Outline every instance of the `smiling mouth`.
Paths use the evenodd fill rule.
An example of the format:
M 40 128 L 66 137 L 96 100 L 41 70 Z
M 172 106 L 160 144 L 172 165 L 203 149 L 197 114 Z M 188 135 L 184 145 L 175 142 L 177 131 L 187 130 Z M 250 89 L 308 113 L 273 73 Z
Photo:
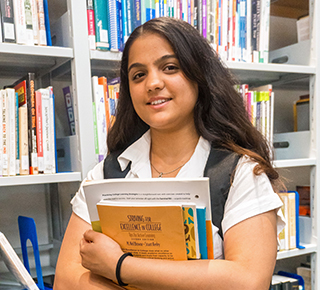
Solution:
M 173 99 L 170 98 L 168 99 L 163 99 L 157 100 L 147 103 L 149 105 L 158 105 L 169 101 Z

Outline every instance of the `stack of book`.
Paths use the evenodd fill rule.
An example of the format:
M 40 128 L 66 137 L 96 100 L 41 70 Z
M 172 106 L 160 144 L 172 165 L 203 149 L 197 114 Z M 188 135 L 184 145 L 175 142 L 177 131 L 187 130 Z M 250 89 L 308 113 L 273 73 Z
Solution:
M 2 32 L 0 35 L 2 42 L 15 43 L 27 45 L 38 45 L 42 46 L 51 45 L 50 25 L 49 21 L 48 6 L 47 0 L 0 0 L 1 20 L 1 25 L 0 27 Z
M 87 202 L 93 230 L 106 234 L 118 242 L 124 252 L 130 252 L 137 257 L 176 260 L 199 259 L 213 259 L 213 236 L 211 222 L 211 214 L 209 184 L 209 178 L 201 178 L 188 180 L 184 179 L 177 179 L 162 178 L 157 179 L 110 179 L 89 181 L 85 183 L 83 187 Z
M 258 129 L 271 145 L 273 141 L 273 131 L 274 109 L 274 93 L 272 90 L 272 85 L 268 85 L 254 88 L 249 88 L 248 84 L 243 84 L 236 87 L 236 88 L 242 97 L 248 114 L 248 117 L 253 125 Z
M 56 173 L 55 127 L 54 106 L 54 96 L 52 86 L 35 90 L 34 73 L 30 73 L 24 78 L 19 80 L 12 85 L 0 90 L 0 109 L 2 113 L 2 117 L 0 120 L 0 125 L 2 129 L 0 136 L 1 147 L 0 154 L 0 176 L 9 176 L 35 174 L 42 173 L 49 174 Z
M 181 19 L 189 23 L 197 29 L 212 45 L 224 61 L 234 61 L 264 63 L 268 63 L 269 53 L 269 30 L 270 8 L 270 0 L 153 0 L 112 0 L 108 1 L 96 0 L 87 0 L 88 18 L 88 29 L 90 48 L 92 49 L 116 51 L 122 50 L 125 42 L 133 30 L 138 26 L 153 18 L 165 16 Z
M 94 124 L 95 148 L 96 158 L 98 163 L 103 160 L 107 153 L 107 147 L 106 143 L 107 137 L 107 133 L 113 124 L 115 120 L 117 102 L 119 97 L 120 82 L 120 78 L 116 78 L 108 80 L 105 76 L 100 77 L 94 76 L 92 78 L 93 98 L 92 102 L 93 106 Z

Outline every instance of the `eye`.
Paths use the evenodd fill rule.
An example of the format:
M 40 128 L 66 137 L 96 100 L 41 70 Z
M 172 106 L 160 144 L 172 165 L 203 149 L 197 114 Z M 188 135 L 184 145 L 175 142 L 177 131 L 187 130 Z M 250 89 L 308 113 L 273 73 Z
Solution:
M 177 71 L 178 69 L 179 71 L 179 67 L 177 65 L 173 64 L 168 64 L 170 65 L 166 65 L 164 69 L 164 71 L 173 72 Z
M 137 72 L 139 73 L 135 73 L 132 78 L 133 80 L 137 80 L 144 76 L 145 74 L 142 72 Z

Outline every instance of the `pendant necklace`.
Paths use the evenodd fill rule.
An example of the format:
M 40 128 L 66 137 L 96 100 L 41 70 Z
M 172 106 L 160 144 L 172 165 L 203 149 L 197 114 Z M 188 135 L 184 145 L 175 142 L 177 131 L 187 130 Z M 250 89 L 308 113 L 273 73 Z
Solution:
M 187 162 L 185 163 L 173 170 L 168 172 L 161 172 L 157 170 L 151 162 L 150 163 L 151 165 L 154 170 L 159 174 L 158 178 L 162 178 L 163 175 L 166 175 L 174 172 L 179 169 L 183 167 Z

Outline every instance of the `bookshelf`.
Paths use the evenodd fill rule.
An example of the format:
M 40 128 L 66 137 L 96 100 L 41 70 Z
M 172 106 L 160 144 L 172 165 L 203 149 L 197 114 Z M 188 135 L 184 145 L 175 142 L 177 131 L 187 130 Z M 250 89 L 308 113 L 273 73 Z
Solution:
M 74 152 L 80 163 L 80 168 L 75 172 L 38 176 L 25 176 L 0 178 L 0 213 L 3 205 L 10 204 L 8 200 L 16 196 L 17 202 L 25 191 L 29 198 L 39 203 L 37 207 L 32 207 L 29 212 L 23 209 L 24 204 L 19 205 L 17 209 L 27 213 L 35 212 L 35 217 L 39 220 L 44 220 L 39 223 L 38 234 L 43 236 L 40 241 L 43 251 L 58 251 L 59 243 L 71 209 L 68 202 L 81 181 L 95 164 L 93 127 L 91 75 L 105 75 L 109 76 L 116 74 L 121 60 L 121 53 L 90 51 L 88 47 L 86 13 L 86 0 L 59 0 L 58 3 L 49 3 L 49 11 L 53 11 L 59 18 L 63 13 L 68 12 L 70 27 L 70 47 L 34 47 L 12 44 L 0 43 L 0 66 L 5 68 L 0 71 L 1 78 L 8 78 L 16 79 L 32 69 L 41 77 L 41 82 L 46 83 L 56 77 L 73 85 L 73 93 L 75 102 L 76 126 L 78 150 Z M 281 266 L 286 263 L 290 265 L 291 259 L 303 258 L 307 255 L 311 256 L 312 279 L 312 290 L 320 290 L 320 275 L 319 258 L 320 246 L 317 241 L 320 230 L 320 222 L 317 212 L 320 208 L 318 183 L 320 179 L 320 159 L 317 148 L 320 143 L 320 109 L 319 101 L 320 95 L 320 45 L 319 34 L 320 20 L 315 16 L 320 14 L 320 3 L 315 0 L 278 0 L 271 4 L 271 15 L 278 17 L 297 18 L 306 14 L 310 11 L 311 21 L 311 36 L 310 65 L 281 64 L 261 64 L 233 62 L 225 63 L 242 83 L 248 83 L 255 86 L 271 83 L 277 89 L 295 90 L 300 89 L 310 92 L 310 118 L 311 146 L 308 158 L 302 158 L 273 161 L 276 167 L 289 173 L 293 178 L 301 172 L 309 176 L 307 181 L 311 187 L 312 211 L 312 228 L 311 239 L 304 250 L 295 250 L 279 252 L 277 259 L 281 261 Z M 19 248 L 18 242 L 17 227 L 9 233 L 10 242 L 14 243 L 14 248 Z M 8 227 L 4 223 L 14 223 L 15 213 L 5 219 L 0 218 L 0 225 L 5 231 Z M 49 254 L 49 259 L 45 259 L 44 266 L 54 271 L 55 258 Z M 63 208 L 65 213 L 57 213 L 51 210 L 52 205 Z M 59 197 L 55 191 L 59 189 Z M 26 199 L 20 199 L 21 204 Z M 34 197 L 31 193 L 35 190 Z

